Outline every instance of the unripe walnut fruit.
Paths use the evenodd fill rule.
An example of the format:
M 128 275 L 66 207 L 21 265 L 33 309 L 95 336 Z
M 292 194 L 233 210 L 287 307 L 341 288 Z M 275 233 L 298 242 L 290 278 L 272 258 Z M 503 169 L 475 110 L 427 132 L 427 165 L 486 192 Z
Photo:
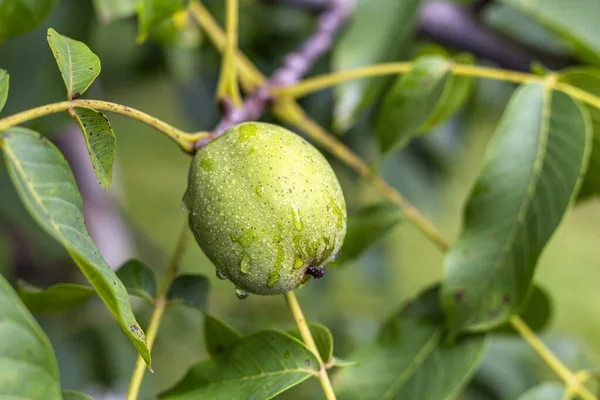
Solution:
M 190 168 L 188 186 L 184 201 L 189 212 L 190 227 L 199 245 L 217 269 L 217 274 L 231 280 L 242 295 L 247 292 L 265 295 L 280 294 L 294 289 L 310 278 L 307 272 L 313 274 L 336 256 L 342 245 L 346 230 L 346 206 L 340 185 L 331 167 L 319 151 L 301 137 L 277 125 L 251 122 L 235 126 L 197 152 Z

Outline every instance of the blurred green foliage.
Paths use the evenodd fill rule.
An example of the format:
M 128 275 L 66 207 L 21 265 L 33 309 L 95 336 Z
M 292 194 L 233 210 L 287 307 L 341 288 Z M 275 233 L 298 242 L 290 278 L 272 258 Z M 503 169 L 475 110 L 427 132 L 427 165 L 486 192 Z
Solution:
M 136 45 L 137 23 L 134 17 L 106 24 L 98 22 L 89 1 L 62 0 L 41 28 L 0 44 L 0 67 L 10 72 L 12 89 L 2 116 L 64 98 L 64 86 L 44 37 L 47 26 L 87 44 L 102 60 L 102 74 L 86 96 L 133 106 L 188 131 L 212 129 L 220 115 L 214 100 L 220 57 L 203 34 L 173 38 L 166 24 L 144 45 Z M 336 356 L 346 358 L 358 345 L 374 338 L 384 320 L 396 312 L 401 303 L 441 277 L 443 255 L 409 223 L 400 223 L 368 252 L 338 268 L 330 268 L 325 276 L 297 292 L 308 319 L 325 324 L 333 334 Z M 513 86 L 489 81 L 476 81 L 473 94 L 459 116 L 381 163 L 381 173 L 453 240 L 459 232 L 463 203 L 481 167 L 484 151 Z M 135 239 L 135 255 L 162 277 L 186 215 L 181 206 L 190 158 L 150 128 L 120 116 L 111 116 L 111 124 L 118 140 L 112 193 L 118 200 L 118 209 Z M 590 366 L 588 359 L 600 363 L 600 319 L 596 316 L 600 293 L 595 286 L 600 278 L 600 201 L 593 197 L 570 212 L 543 254 L 535 276 L 552 298 L 554 314 L 547 338 L 569 366 Z M 112 393 L 122 397 L 134 366 L 136 353 L 98 298 L 79 309 L 63 314 L 38 317 L 57 353 L 63 388 L 81 390 L 97 398 Z M 36 226 L 24 210 L 8 180 L 3 163 L 0 167 L 0 272 L 7 277 L 22 278 L 44 288 L 56 282 L 82 282 L 82 278 L 66 253 Z M 296 9 L 270 5 L 258 0 L 241 0 L 240 47 L 266 74 L 278 67 L 286 53 L 298 46 L 314 27 L 314 16 Z M 203 313 L 176 305 L 166 312 L 153 353 L 154 374 L 146 374 L 142 393 L 145 399 L 175 384 L 194 363 L 207 357 L 202 339 Z M 513 336 L 494 337 L 465 399 L 513 399 L 538 382 L 554 378 L 523 342 Z M 294 324 L 282 298 L 252 296 L 240 302 L 230 282 L 216 279 L 213 266 L 194 244 L 185 256 L 183 272 L 210 276 L 211 291 L 207 309 L 246 335 L 265 328 L 290 329 Z M 364 113 L 342 138 L 345 143 L 369 161 L 377 158 L 375 127 L 377 105 Z M 329 158 L 343 185 L 350 213 L 382 200 L 374 190 L 336 160 Z M 310 115 L 325 126 L 331 128 L 335 103 L 332 89 L 301 100 Z M 65 114 L 35 120 L 30 126 L 54 139 L 73 123 Z M 528 42 L 529 31 L 541 32 L 542 42 L 557 52 L 570 52 L 566 45 L 544 38 L 553 36 L 528 19 L 523 20 L 531 30 L 512 30 L 511 35 Z M 280 396 L 291 399 L 312 399 L 319 395 L 318 384 L 311 380 Z M 132 297 L 132 305 L 143 327 L 147 324 L 150 308 L 144 301 Z M 222 23 L 224 13 L 222 0 L 204 1 Z M 327 54 L 311 72 L 316 73 L 328 71 L 333 55 Z M 426 42 L 412 38 L 408 53 L 417 53 Z M 500 29 L 506 28 L 502 13 L 492 18 Z M 382 33 L 374 29 L 370 40 L 377 42 Z M 267 113 L 263 120 L 273 121 Z

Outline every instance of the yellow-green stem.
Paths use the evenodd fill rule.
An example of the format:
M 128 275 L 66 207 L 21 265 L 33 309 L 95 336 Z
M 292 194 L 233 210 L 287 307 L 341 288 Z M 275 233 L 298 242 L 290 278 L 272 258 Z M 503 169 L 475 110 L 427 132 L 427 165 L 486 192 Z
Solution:
M 151 351 L 159 329 L 163 314 L 168 302 L 167 296 L 168 289 L 175 278 L 180 264 L 186 248 L 188 237 L 188 227 L 186 222 L 180 234 L 177 245 L 167 270 L 157 297 L 154 303 L 154 307 L 146 333 L 147 346 L 149 351 Z M 137 400 L 146 369 L 145 362 L 139 355 L 131 378 L 126 400 Z
M 235 64 L 235 54 L 237 49 L 238 33 L 238 0 L 227 0 L 226 5 L 226 44 L 222 62 L 220 78 L 217 93 L 217 99 L 221 100 L 225 98 L 230 98 L 234 105 L 238 107 L 242 105 L 242 102 L 237 82 L 237 76 Z
M 224 52 L 227 43 L 227 39 L 225 34 L 212 16 L 200 2 L 196 0 L 192 0 L 189 5 L 189 10 L 195 18 L 198 23 L 207 34 L 215 46 L 219 51 Z M 265 79 L 261 73 L 240 51 L 236 51 L 235 54 L 236 69 L 239 73 L 243 88 L 248 92 L 252 92 L 263 84 Z
M 172 126 L 157 118 L 143 112 L 127 106 L 109 102 L 97 100 L 83 100 L 79 99 L 49 104 L 28 110 L 0 119 L 0 132 L 12 127 L 37 118 L 56 113 L 68 111 L 75 107 L 86 107 L 101 111 L 106 111 L 121 114 L 139 121 L 156 129 L 174 141 L 185 151 L 192 154 L 194 149 L 194 144 L 199 138 L 212 136 L 206 132 L 201 132 L 194 134 L 189 134 Z
M 352 169 L 371 183 L 387 198 L 403 208 L 408 219 L 416 226 L 444 252 L 448 251 L 449 243 L 433 224 L 424 217 L 409 203 L 405 200 L 401 194 L 386 183 L 383 179 L 372 174 L 367 164 L 357 155 L 352 152 L 314 121 L 307 116 L 299 105 L 290 98 L 281 95 L 274 92 L 275 99 L 274 112 L 280 118 L 295 125 L 316 141 L 325 147 L 333 154 L 337 156 Z M 198 8 L 194 14 L 202 28 L 206 31 L 217 48 L 221 49 L 225 34 L 210 14 L 204 8 Z M 247 77 L 249 86 L 259 84 L 265 81 L 265 78 L 244 55 L 238 52 L 238 64 L 244 72 L 241 76 L 243 84 Z M 511 322 L 517 318 L 528 331 L 528 337 L 525 338 L 536 352 L 544 359 L 557 375 L 564 379 L 564 370 L 557 369 L 557 364 L 548 362 L 548 353 L 551 357 L 556 358 L 549 350 L 539 346 L 534 346 L 529 339 L 533 338 L 536 343 L 542 343 L 521 319 L 516 316 Z M 508 80 L 520 82 L 535 76 L 511 71 L 497 70 Z M 600 106 L 600 100 L 584 92 L 586 96 L 579 93 L 580 99 L 593 106 L 597 99 Z M 303 339 L 307 345 L 311 340 L 314 344 L 310 330 L 306 330 Z M 589 391 L 584 387 L 577 385 L 584 393 Z M 595 396 L 584 398 L 584 400 L 595 400 Z M 295 299 L 295 295 L 291 294 L 285 298 L 291 298 Z M 558 83 L 557 87 L 563 90 L 562 84 Z M 297 309 L 301 312 L 299 304 Z M 460 70 L 466 74 L 466 70 Z
M 284 294 L 286 301 L 298 328 L 304 343 L 312 351 L 319 361 L 320 369 L 318 377 L 322 388 L 327 400 L 335 400 L 336 397 L 327 372 L 326 366 L 321 357 L 301 308 L 293 291 L 291 291 Z
M 527 325 L 519 316 L 513 316 L 510 321 L 511 324 L 553 371 L 565 382 L 568 392 L 576 393 L 584 400 L 596 400 L 596 397 L 583 385 L 578 377 L 564 365 Z
M 297 98 L 343 83 L 354 80 L 389 75 L 395 75 L 405 73 L 412 68 L 413 63 L 409 62 L 396 62 L 392 63 L 385 63 L 359 68 L 331 73 L 306 79 L 293 85 L 271 89 L 271 94 L 275 96 Z M 519 83 L 544 79 L 535 75 L 514 71 L 470 65 L 460 64 L 452 64 L 450 68 L 454 74 L 483 78 L 493 79 Z

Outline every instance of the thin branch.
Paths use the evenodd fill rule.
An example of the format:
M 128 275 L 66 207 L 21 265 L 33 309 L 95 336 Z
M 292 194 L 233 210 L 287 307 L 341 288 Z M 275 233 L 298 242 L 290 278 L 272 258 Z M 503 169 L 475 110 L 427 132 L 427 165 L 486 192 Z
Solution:
M 217 99 L 222 102 L 225 99 L 230 99 L 234 107 L 240 107 L 242 103 L 237 80 L 237 72 L 235 66 L 235 54 L 237 50 L 238 34 L 238 0 L 227 0 L 226 7 L 226 25 L 227 41 L 223 57 L 220 78 L 217 93 Z
M 580 379 L 567 368 L 556 356 L 537 336 L 519 316 L 515 316 L 510 319 L 510 323 L 529 344 L 544 361 L 566 384 L 568 391 L 579 395 L 583 400 L 596 400 L 596 397 L 581 383 Z
M 285 299 L 292 314 L 301 335 L 303 341 L 319 361 L 320 369 L 318 377 L 327 400 L 335 400 L 336 396 L 327 373 L 327 368 L 321 357 L 301 308 L 293 291 L 291 291 L 284 294 Z
M 320 90 L 335 86 L 348 81 L 373 77 L 389 75 L 395 75 L 407 72 L 412 68 L 412 62 L 397 62 L 393 63 L 384 63 L 326 74 L 305 79 L 293 85 L 280 87 L 275 87 L 271 89 L 271 95 L 278 97 L 290 97 L 295 98 L 302 97 Z M 460 75 L 505 81 L 516 83 L 522 83 L 532 81 L 540 81 L 545 78 L 535 75 L 516 71 L 463 64 L 453 64 L 449 66 L 455 75 Z
M 354 4 L 353 0 L 330 0 L 328 8 L 318 16 L 316 28 L 312 35 L 307 39 L 299 49 L 287 55 L 282 66 L 275 71 L 271 76 L 254 94 L 244 101 L 243 108 L 230 108 L 222 120 L 213 131 L 214 135 L 218 136 L 231 127 L 245 121 L 258 119 L 264 111 L 265 107 L 271 98 L 270 88 L 285 85 L 290 85 L 299 81 L 309 70 L 317 59 L 331 47 L 335 35 L 350 15 Z M 199 10 L 197 3 L 194 7 Z
M 436 42 L 470 52 L 481 58 L 489 60 L 502 67 L 522 71 L 529 71 L 533 62 L 539 62 L 553 69 L 559 69 L 574 64 L 573 60 L 555 56 L 530 46 L 512 40 L 492 30 L 481 23 L 472 9 L 443 1 L 433 1 L 425 3 L 420 11 L 419 34 L 432 39 Z
M 49 104 L 28 110 L 0 119 L 0 132 L 12 127 L 40 117 L 56 113 L 67 111 L 75 107 L 86 107 L 101 111 L 108 111 L 124 115 L 137 120 L 156 129 L 177 143 L 186 152 L 191 153 L 193 149 L 193 143 L 204 138 L 211 137 L 211 134 L 206 132 L 200 132 L 193 134 L 187 133 L 168 124 L 157 118 L 138 110 L 124 105 L 98 100 L 83 100 L 80 99 Z
M 168 302 L 166 296 L 169 288 L 176 276 L 187 245 L 189 234 L 189 229 L 186 221 L 181 232 L 173 255 L 157 297 L 154 303 L 154 307 L 148 327 L 146 331 L 147 347 L 150 352 L 155 341 L 166 306 Z M 127 395 L 126 400 L 137 400 L 146 369 L 145 363 L 142 357 L 138 356 L 135 368 L 130 383 Z

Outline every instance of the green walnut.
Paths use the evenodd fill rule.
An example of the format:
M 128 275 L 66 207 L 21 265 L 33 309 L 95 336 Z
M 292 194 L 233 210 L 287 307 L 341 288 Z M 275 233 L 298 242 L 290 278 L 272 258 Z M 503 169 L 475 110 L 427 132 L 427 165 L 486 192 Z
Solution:
M 189 213 L 190 227 L 199 245 L 215 266 L 219 277 L 229 279 L 235 284 L 238 296 L 243 298 L 249 293 L 265 295 L 280 294 L 294 289 L 313 277 L 321 277 L 323 265 L 335 258 L 342 245 L 346 230 L 346 206 L 340 185 L 330 165 L 317 149 L 296 134 L 276 125 L 252 122 L 235 126 L 197 152 L 190 168 L 187 192 L 184 197 L 184 203 Z

